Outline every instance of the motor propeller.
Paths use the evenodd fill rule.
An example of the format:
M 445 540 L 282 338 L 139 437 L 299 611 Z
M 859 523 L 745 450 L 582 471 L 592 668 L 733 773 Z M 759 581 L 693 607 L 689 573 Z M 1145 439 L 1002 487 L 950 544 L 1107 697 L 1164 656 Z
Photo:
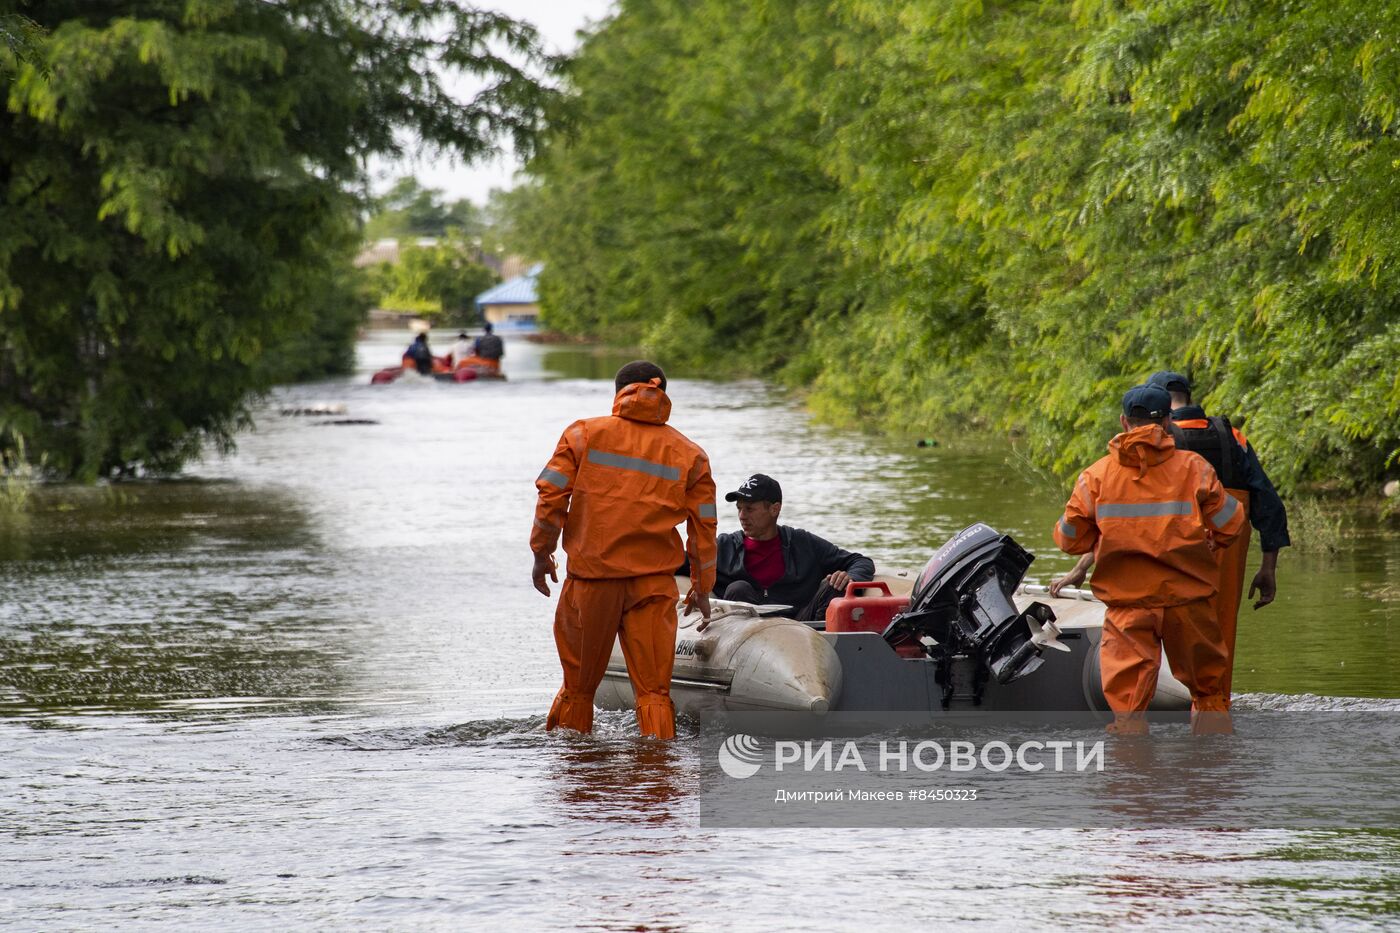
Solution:
M 1042 648 L 1046 647 L 1065 652 L 1071 652 L 1071 648 L 1057 639 L 1061 631 L 1052 619 L 1041 624 L 1033 618 L 1027 615 L 1026 620 L 1031 633 L 1031 643 Z

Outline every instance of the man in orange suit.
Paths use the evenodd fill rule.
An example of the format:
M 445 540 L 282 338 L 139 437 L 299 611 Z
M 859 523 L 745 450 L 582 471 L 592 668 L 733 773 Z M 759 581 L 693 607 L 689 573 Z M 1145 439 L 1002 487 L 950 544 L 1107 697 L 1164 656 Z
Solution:
M 1109 444 L 1109 453 L 1082 473 L 1053 535 L 1058 547 L 1070 554 L 1097 553 L 1097 564 L 1091 582 L 1095 596 L 1107 605 L 1099 654 L 1103 692 L 1116 718 L 1109 731 L 1127 734 L 1147 732 L 1144 714 L 1155 692 L 1162 650 L 1167 654 L 1173 674 L 1191 691 L 1195 731 L 1229 731 L 1228 656 L 1213 603 L 1220 575 L 1214 550 L 1228 546 L 1244 528 L 1245 510 L 1222 487 L 1214 469 L 1199 455 L 1176 448 L 1168 431 L 1172 397 L 1162 386 L 1136 386 L 1123 397 L 1121 431 Z
M 593 697 L 605 672 L 615 638 L 620 640 L 636 701 L 636 715 L 642 734 L 667 739 L 675 737 L 674 708 L 669 693 L 677 630 L 675 569 L 688 559 L 693 587 L 686 601 L 708 618 L 710 611 L 708 593 L 715 580 L 717 518 L 714 484 L 705 451 L 667 423 L 671 409 L 664 372 L 652 362 L 634 361 L 617 372 L 612 415 L 576 421 L 567 428 L 536 483 L 539 494 L 531 540 L 534 587 L 548 597 L 548 579 L 557 581 L 553 554 L 561 534 L 569 565 L 555 616 L 555 637 L 565 680 L 548 714 L 546 729 L 562 726 L 589 733 L 593 726 Z M 685 522 L 688 542 L 683 546 L 676 527 Z

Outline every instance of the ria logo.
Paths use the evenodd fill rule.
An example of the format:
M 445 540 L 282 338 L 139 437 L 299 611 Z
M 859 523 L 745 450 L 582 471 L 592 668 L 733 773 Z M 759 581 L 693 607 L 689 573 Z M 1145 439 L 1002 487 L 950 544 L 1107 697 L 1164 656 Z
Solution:
M 746 734 L 736 734 L 728 737 L 720 747 L 717 754 L 718 761 L 725 774 L 732 778 L 743 779 L 751 777 L 760 770 L 762 759 L 761 747 L 758 740 Z

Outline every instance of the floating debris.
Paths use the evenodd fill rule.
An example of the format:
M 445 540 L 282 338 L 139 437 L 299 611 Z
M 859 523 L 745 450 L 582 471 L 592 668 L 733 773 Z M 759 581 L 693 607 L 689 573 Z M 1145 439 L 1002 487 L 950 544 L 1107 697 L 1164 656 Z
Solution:
M 287 417 L 298 416 L 316 416 L 346 414 L 347 410 L 346 405 L 339 403 L 319 403 L 300 407 L 285 407 L 280 410 L 280 414 Z

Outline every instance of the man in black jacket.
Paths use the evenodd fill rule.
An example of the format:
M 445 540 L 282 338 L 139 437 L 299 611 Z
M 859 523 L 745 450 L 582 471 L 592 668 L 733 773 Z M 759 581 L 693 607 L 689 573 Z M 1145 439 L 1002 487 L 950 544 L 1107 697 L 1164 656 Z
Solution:
M 474 355 L 486 360 L 492 361 L 498 365 L 504 354 L 504 344 L 502 338 L 494 334 L 494 326 L 488 322 L 484 326 L 484 334 L 477 338 L 474 344 Z
M 736 502 L 742 531 L 719 535 L 715 595 L 735 601 L 792 605 L 795 610 L 793 617 L 804 622 L 824 619 L 827 605 L 836 597 L 844 594 L 849 581 L 870 581 L 876 569 L 871 559 L 843 549 L 807 531 L 777 524 L 783 501 L 780 485 L 766 474 L 754 474 L 736 490 L 725 495 L 726 501 Z

